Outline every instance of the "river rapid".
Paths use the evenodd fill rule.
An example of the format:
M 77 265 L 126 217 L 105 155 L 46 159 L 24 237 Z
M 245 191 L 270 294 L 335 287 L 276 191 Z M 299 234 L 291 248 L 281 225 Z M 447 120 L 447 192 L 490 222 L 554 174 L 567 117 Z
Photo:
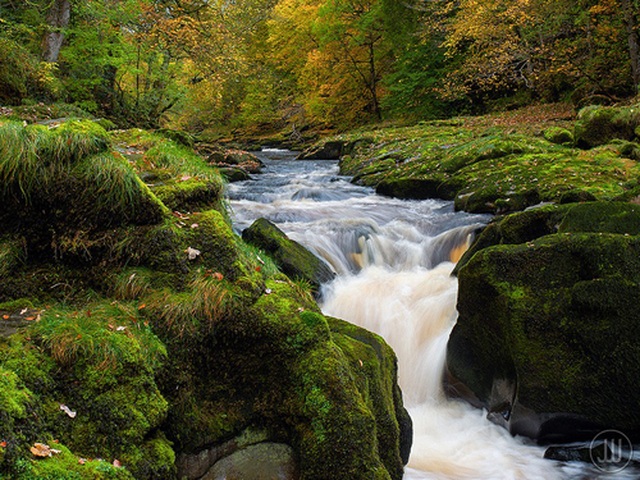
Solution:
M 543 459 L 544 449 L 525 439 L 512 437 L 506 430 L 488 421 L 485 412 L 460 401 L 446 399 L 442 387 L 447 340 L 456 320 L 457 280 L 450 275 L 455 263 L 472 239 L 473 232 L 488 221 L 490 217 L 454 211 L 452 202 L 436 200 L 408 201 L 377 196 L 372 189 L 351 184 L 348 177 L 340 176 L 336 161 L 296 161 L 294 152 L 266 148 L 257 154 L 265 164 L 264 173 L 250 180 L 228 185 L 228 195 L 236 231 L 240 232 L 261 216 L 275 223 L 292 239 L 298 241 L 327 262 L 337 274 L 336 280 L 323 286 L 321 306 L 325 314 L 342 318 L 381 335 L 392 347 L 398 356 L 399 380 L 406 406 L 414 422 L 414 438 L 411 456 L 404 475 L 404 480 L 515 479 L 632 479 L 624 474 L 610 476 L 575 462 L 561 463 Z

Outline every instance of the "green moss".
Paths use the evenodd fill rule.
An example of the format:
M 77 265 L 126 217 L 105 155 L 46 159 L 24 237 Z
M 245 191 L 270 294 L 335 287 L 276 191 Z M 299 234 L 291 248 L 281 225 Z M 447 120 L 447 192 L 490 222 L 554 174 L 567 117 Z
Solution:
M 24 480 L 80 480 L 84 479 L 103 480 L 132 480 L 136 478 L 125 468 L 120 468 L 105 460 L 82 459 L 70 451 L 66 446 L 58 444 L 52 444 L 52 448 L 61 451 L 51 457 L 37 460 L 23 461 L 21 471 L 14 477 L 8 477 Z
M 574 141 L 573 133 L 566 128 L 558 127 L 551 127 L 544 130 L 543 134 L 544 138 L 550 142 L 555 144 L 566 145 L 572 145 Z
M 264 218 L 256 220 L 248 229 L 243 231 L 243 240 L 269 253 L 275 262 L 282 270 L 286 274 L 294 278 L 299 278 L 309 281 L 316 290 L 323 283 L 333 278 L 334 274 L 327 265 L 301 245 L 291 240 L 276 226 Z
M 558 228 L 559 233 L 572 232 L 593 232 L 614 233 L 632 235 L 640 235 L 640 206 L 628 203 L 616 202 L 607 203 L 603 202 L 594 202 L 574 206 L 568 210 Z
M 635 130 L 640 123 L 640 107 L 636 105 L 627 107 L 608 107 L 592 106 L 586 107 L 579 112 L 575 127 L 575 134 L 576 143 L 579 147 L 586 148 L 591 148 L 605 144 L 613 139 L 632 140 L 635 138 Z
M 639 237 L 602 233 L 551 234 L 519 245 L 497 245 L 477 252 L 458 273 L 460 286 L 458 307 L 460 317 L 449 342 L 448 365 L 453 374 L 473 390 L 490 410 L 506 400 L 496 393 L 495 382 L 505 378 L 517 386 L 517 404 L 536 413 L 573 414 L 594 424 L 631 431 L 640 425 L 640 417 L 630 413 L 637 391 L 632 377 L 639 373 L 632 358 L 637 357 L 638 315 L 634 306 L 638 300 L 639 262 L 637 254 L 640 249 Z M 518 417 L 520 410 L 514 408 L 514 417 L 511 421 L 515 432 L 542 436 L 544 420 Z M 538 424 L 541 430 L 523 430 L 521 421 L 530 426 Z M 610 404 L 611 394 L 617 399 L 615 409 Z M 589 206 L 585 204 L 572 207 L 581 211 Z
M 163 185 L 153 188 L 154 192 L 158 197 L 167 207 L 173 211 L 190 212 L 215 208 L 219 210 L 223 208 L 221 203 L 222 191 L 222 184 L 218 182 L 207 182 L 195 179 L 190 179 L 183 182 L 179 182 L 169 185 Z

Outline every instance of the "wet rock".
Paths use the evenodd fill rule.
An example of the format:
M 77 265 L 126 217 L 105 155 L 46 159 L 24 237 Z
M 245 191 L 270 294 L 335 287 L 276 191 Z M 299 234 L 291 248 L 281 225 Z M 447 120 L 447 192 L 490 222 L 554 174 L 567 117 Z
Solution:
M 442 182 L 438 179 L 423 179 L 401 178 L 397 179 L 385 180 L 379 183 L 376 189 L 376 194 L 405 199 L 419 199 L 438 198 L 439 187 Z
M 229 183 L 242 181 L 249 180 L 251 177 L 247 171 L 242 168 L 230 167 L 220 167 L 219 171 Z
M 510 216 L 486 229 L 479 239 L 483 247 L 470 252 L 462 261 L 457 271 L 460 286 L 458 306 L 460 316 L 449 340 L 447 362 L 451 374 L 462 384 L 458 390 L 470 389 L 474 398 L 515 434 L 523 434 L 544 442 L 590 438 L 604 427 L 630 431 L 640 429 L 640 413 L 635 402 L 640 394 L 636 380 L 640 372 L 640 313 L 636 310 L 640 297 L 640 207 L 629 204 L 587 203 L 546 208 Z
M 262 217 L 257 220 L 247 229 L 243 231 L 242 236 L 243 240 L 269 253 L 284 273 L 294 278 L 301 278 L 307 280 L 317 289 L 323 283 L 330 281 L 335 277 L 335 273 L 321 260 L 297 242 L 289 239 L 277 226 Z
M 261 443 L 238 451 L 220 460 L 203 476 L 200 480 L 216 480 L 220 479 L 233 480 L 270 480 L 274 479 L 287 480 L 295 480 L 299 478 L 292 448 L 288 445 L 276 443 Z
M 318 146 L 316 146 L 301 153 L 297 158 L 299 160 L 338 160 L 343 155 L 343 151 L 345 147 L 345 143 L 341 141 L 330 141 Z

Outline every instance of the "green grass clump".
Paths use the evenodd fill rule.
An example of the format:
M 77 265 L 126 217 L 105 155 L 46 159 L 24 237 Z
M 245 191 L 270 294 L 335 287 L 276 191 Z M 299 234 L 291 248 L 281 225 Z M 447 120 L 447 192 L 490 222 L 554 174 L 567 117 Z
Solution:
M 7 275 L 9 275 L 12 270 L 23 261 L 25 254 L 25 246 L 23 240 L 10 238 L 6 237 L 0 237 L 0 277 Z
M 94 211 L 96 216 L 100 216 L 100 223 L 104 225 L 124 223 L 145 224 L 151 224 L 159 222 L 163 214 L 168 212 L 155 196 L 136 174 L 128 163 L 121 156 L 106 152 L 85 158 L 82 162 L 78 163 L 72 174 L 77 177 L 88 196 L 84 198 L 76 199 L 77 204 L 82 199 L 87 203 L 86 208 Z
M 136 309 L 131 305 L 115 303 L 106 303 L 90 304 L 81 309 L 51 308 L 43 313 L 40 321 L 33 325 L 31 334 L 37 342 L 43 345 L 55 361 L 64 366 L 72 366 L 81 360 L 102 369 L 116 369 L 127 363 L 143 363 L 155 368 L 159 366 L 166 355 L 165 348 L 140 318 Z

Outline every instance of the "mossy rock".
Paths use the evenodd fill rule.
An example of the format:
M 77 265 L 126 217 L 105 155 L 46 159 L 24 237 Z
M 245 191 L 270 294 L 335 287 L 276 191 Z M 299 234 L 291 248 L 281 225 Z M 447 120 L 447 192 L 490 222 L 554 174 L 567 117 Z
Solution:
M 635 379 L 639 373 L 640 318 L 635 306 L 640 299 L 640 237 L 606 233 L 564 233 L 545 236 L 523 244 L 502 244 L 480 250 L 458 271 L 460 289 L 458 302 L 459 320 L 451 335 L 448 346 L 447 365 L 453 376 L 472 391 L 480 402 L 515 434 L 523 434 L 543 441 L 589 439 L 603 428 L 613 428 L 628 432 L 638 431 L 640 423 L 636 400 L 639 394 Z
M 376 186 L 376 194 L 405 199 L 418 199 L 439 198 L 439 188 L 442 183 L 442 179 L 431 179 L 402 178 L 398 179 L 383 180 Z
M 244 230 L 242 236 L 245 241 L 269 253 L 284 273 L 294 278 L 300 278 L 310 282 L 317 289 L 323 283 L 327 282 L 334 278 L 335 274 L 325 263 L 298 243 L 289 239 L 277 226 L 262 217 L 255 221 L 249 228 Z
M 615 139 L 628 140 L 632 140 L 636 137 L 635 132 L 636 128 L 640 125 L 640 105 L 625 107 L 608 107 L 592 106 L 586 107 L 579 112 L 575 126 L 575 130 L 574 134 L 576 143 L 580 148 L 591 148 L 605 144 Z
M 493 245 L 520 244 L 526 243 L 547 235 L 559 233 L 614 233 L 628 235 L 640 235 L 640 206 L 624 202 L 588 202 L 580 204 L 549 205 L 496 218 L 484 229 L 467 252 L 462 257 L 454 270 L 454 274 L 461 268 L 478 252 Z
M 342 156 L 345 146 L 344 142 L 338 140 L 336 141 L 328 141 L 311 147 L 300 154 L 297 158 L 299 160 L 337 160 Z
M 551 127 L 544 130 L 543 135 L 545 139 L 552 143 L 562 145 L 572 145 L 574 142 L 574 137 L 572 132 L 565 128 L 559 127 Z
M 266 282 L 264 292 L 252 307 L 236 309 L 232 317 L 217 323 L 213 330 L 181 340 L 174 336 L 170 343 L 170 357 L 189 367 L 180 369 L 178 377 L 165 378 L 171 408 L 166 431 L 179 451 L 196 455 L 239 435 L 249 427 L 265 432 L 262 441 L 275 441 L 293 446 L 301 477 L 319 479 L 402 478 L 401 438 L 410 438 L 406 431 L 406 413 L 402 407 L 395 382 L 395 356 L 382 340 L 356 327 L 341 327 L 335 334 L 328 320 L 320 314 L 311 298 L 283 275 Z M 405 413 L 400 421 L 396 412 Z
M 222 183 L 205 181 L 198 179 L 188 179 L 188 180 L 171 184 L 158 186 L 151 189 L 154 193 L 167 207 L 173 211 L 188 212 L 207 210 L 214 208 L 220 210 L 223 191 Z

